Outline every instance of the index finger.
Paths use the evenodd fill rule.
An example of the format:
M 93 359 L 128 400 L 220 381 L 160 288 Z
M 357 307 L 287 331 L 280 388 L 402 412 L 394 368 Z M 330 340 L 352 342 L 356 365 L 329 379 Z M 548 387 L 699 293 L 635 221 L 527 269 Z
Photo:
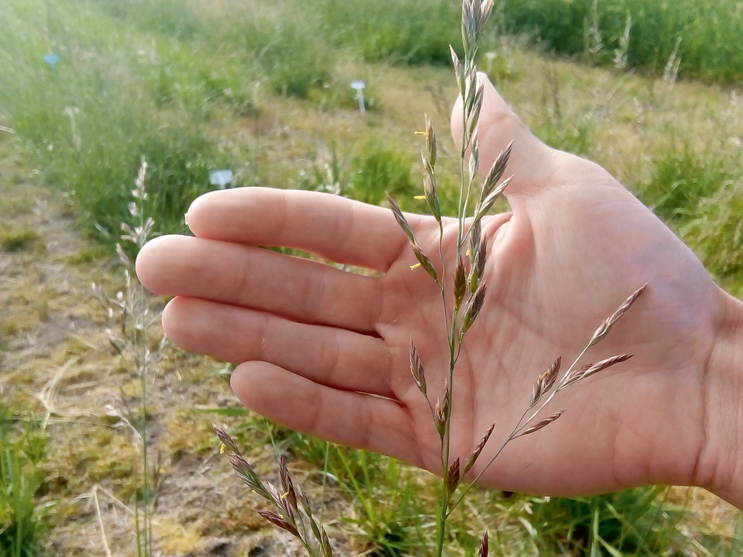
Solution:
M 304 250 L 339 263 L 387 271 L 406 244 L 406 237 L 401 232 L 390 210 L 366 204 L 330 194 L 315 192 L 252 187 L 211 192 L 195 200 L 187 214 L 188 225 L 196 236 L 209 239 L 263 246 L 280 246 Z

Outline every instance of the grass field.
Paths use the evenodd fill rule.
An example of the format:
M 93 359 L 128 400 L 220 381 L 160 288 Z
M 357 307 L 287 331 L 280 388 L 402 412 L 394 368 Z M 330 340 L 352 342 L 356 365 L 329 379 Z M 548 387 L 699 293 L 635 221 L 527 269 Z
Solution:
M 183 214 L 193 198 L 211 189 L 209 171 L 230 168 L 237 186 L 262 185 L 328 191 L 380 205 L 387 190 L 398 196 L 405 210 L 419 211 L 419 138 L 413 135 L 427 112 L 439 131 L 441 161 L 437 167 L 445 213 L 455 211 L 456 152 L 445 131 L 456 88 L 446 63 L 448 43 L 459 41 L 458 1 L 221 0 L 11 0 L 0 7 L 0 348 L 0 555 L 136 555 L 132 512 L 142 500 L 140 424 L 146 416 L 154 501 L 154 545 L 160 555 L 301 555 L 291 541 L 270 529 L 253 511 L 262 508 L 239 484 L 220 455 L 210 422 L 226 422 L 262 474 L 276 475 L 275 454 L 290 454 L 290 469 L 315 500 L 324 499 L 326 519 L 340 555 L 420 555 L 421 539 L 432 535 L 435 486 L 430 476 L 383 457 L 337 447 L 279 428 L 240 408 L 228 385 L 229 367 L 167 346 L 156 370 L 146 378 L 149 401 L 144 412 L 137 408 L 143 389 L 130 360 L 110 348 L 106 312 L 89 292 L 92 280 L 113 296 L 126 285 L 113 248 L 123 223 L 136 224 L 128 206 L 142 155 L 149 162 L 147 213 L 155 219 L 157 233 L 184 232 Z M 551 1 L 501 3 L 479 63 L 505 97 L 541 139 L 604 165 L 672 227 L 728 291 L 743 296 L 743 102 L 734 84 L 741 76 L 741 52 L 734 48 L 743 28 L 743 13 L 735 2 Z M 702 491 L 659 487 L 585 499 L 554 499 L 476 490 L 470 505 L 454 515 L 450 554 L 472 555 L 480 531 L 490 528 L 494 555 L 739 555 L 743 524 L 734 509 Z M 351 80 L 365 80 L 366 116 L 360 115 Z M 627 47 L 620 44 L 628 13 L 633 17 Z M 161 334 L 155 322 L 147 342 L 156 348 Z M 671 58 L 680 35 L 678 74 Z M 164 301 L 149 300 L 154 315 Z

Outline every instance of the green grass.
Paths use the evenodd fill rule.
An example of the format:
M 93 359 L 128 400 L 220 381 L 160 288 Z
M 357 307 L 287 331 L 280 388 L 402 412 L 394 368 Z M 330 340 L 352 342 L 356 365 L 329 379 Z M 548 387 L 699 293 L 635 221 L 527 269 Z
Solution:
M 10 413 L 8 409 L 1 409 L 0 414 L 0 555 L 11 557 L 35 557 L 45 554 L 46 525 L 38 509 L 35 497 L 41 488 L 43 479 L 41 467 L 44 460 L 46 439 L 34 420 L 22 420 Z
M 377 0 L 373 2 L 336 0 L 322 0 L 319 4 L 322 15 L 335 40 L 340 44 L 349 47 L 354 54 L 368 61 L 385 61 L 401 64 L 450 63 L 449 45 L 459 45 L 461 41 L 460 27 L 461 7 L 459 3 L 448 0 Z
M 28 249 L 37 243 L 40 238 L 38 232 L 29 228 L 21 228 L 19 229 L 0 226 L 0 250 L 10 252 L 16 252 Z
M 668 223 L 699 256 L 712 274 L 736 293 L 740 293 L 740 286 L 743 281 L 743 174 L 741 168 L 741 156 L 712 143 L 705 154 L 694 153 L 688 146 L 681 149 L 670 149 L 664 158 L 657 161 L 650 181 L 639 190 L 640 198 Z
M 643 69 L 661 75 L 678 39 L 682 38 L 679 53 L 681 60 L 680 72 L 682 76 L 735 83 L 743 76 L 743 51 L 738 47 L 743 28 L 743 11 L 736 0 L 678 0 L 674 2 L 663 2 L 652 0 L 597 0 L 598 22 L 604 48 L 598 56 L 598 62 L 611 63 L 624 30 L 627 16 L 631 14 L 632 20 L 629 47 L 627 54 L 629 66 Z M 505 0 L 505 16 L 508 27 L 516 32 L 531 32 L 549 49 L 561 54 L 576 56 L 584 55 L 586 48 L 585 38 L 594 20 L 594 0 Z

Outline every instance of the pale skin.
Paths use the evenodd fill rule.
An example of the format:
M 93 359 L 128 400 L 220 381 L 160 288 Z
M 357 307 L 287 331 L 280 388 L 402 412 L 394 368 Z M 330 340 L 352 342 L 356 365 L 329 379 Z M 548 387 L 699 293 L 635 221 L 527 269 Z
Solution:
M 636 356 L 558 394 L 544 413 L 565 409 L 565 415 L 539 432 L 511 443 L 479 483 L 506 490 L 557 495 L 591 494 L 653 483 L 702 486 L 743 508 L 743 304 L 716 287 L 695 255 L 653 214 L 601 167 L 572 155 L 550 149 L 535 138 L 488 83 L 480 123 L 481 168 L 487 168 L 510 140 L 515 144 L 507 173 L 515 176 L 505 192 L 513 212 L 486 217 L 482 231 L 489 244 L 485 279 L 489 286 L 484 308 L 465 340 L 453 390 L 452 457 L 466 458 L 492 422 L 497 427 L 473 472 L 479 473 L 527 407 L 535 379 L 560 355 L 566 367 L 577 357 L 601 322 L 644 282 L 649 287 L 603 342 L 590 349 L 580 363 L 592 362 L 627 352 Z M 390 211 L 326 194 L 253 188 L 214 192 L 195 200 L 186 218 L 195 237 L 169 236 L 156 239 L 143 248 L 136 265 L 141 282 L 153 292 L 175 297 L 164 310 L 163 324 L 168 337 L 182 348 L 239 364 L 232 377 L 233 390 L 245 405 L 283 425 L 339 443 L 380 452 L 440 474 L 439 440 L 427 403 L 410 376 L 408 348 L 411 337 L 422 355 L 432 404 L 441 394 L 448 360 L 439 290 L 422 269 L 410 269 L 416 260 Z M 407 215 L 423 249 L 437 263 L 438 227 L 433 217 Z M 256 247 L 268 245 L 300 248 L 332 262 L 376 270 L 376 276 L 363 276 L 315 261 L 290 257 Z M 445 221 L 445 256 L 452 271 L 457 223 Z M 461 105 L 456 105 L 452 117 L 453 137 L 460 138 Z

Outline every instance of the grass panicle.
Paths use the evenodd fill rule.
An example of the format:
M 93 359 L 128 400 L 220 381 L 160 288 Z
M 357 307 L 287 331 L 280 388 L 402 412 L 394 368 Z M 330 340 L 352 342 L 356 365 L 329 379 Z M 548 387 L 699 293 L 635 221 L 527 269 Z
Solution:
M 464 0 L 462 12 L 462 33 L 464 60 L 460 60 L 455 50 L 451 49 L 456 79 L 463 102 L 458 223 L 458 237 L 453 292 L 449 294 L 446 284 L 419 246 L 414 232 L 396 202 L 389 196 L 389 205 L 420 264 L 439 286 L 444 307 L 444 324 L 449 352 L 449 367 L 443 395 L 436 401 L 432 411 L 434 424 L 441 440 L 441 495 L 437 517 L 434 555 L 442 557 L 448 518 L 470 489 L 512 440 L 537 432 L 560 418 L 564 410 L 537 420 L 545 406 L 557 392 L 629 358 L 626 354 L 576 369 L 576 365 L 587 349 L 601 341 L 614 325 L 645 290 L 645 285 L 634 293 L 602 325 L 580 355 L 557 384 L 561 361 L 558 357 L 552 366 L 537 378 L 530 404 L 494 457 L 483 467 L 473 482 L 452 502 L 463 477 L 459 456 L 453 459 L 450 452 L 453 391 L 456 385 L 455 368 L 467 334 L 485 305 L 487 286 L 484 277 L 486 268 L 487 246 L 481 231 L 481 221 L 491 210 L 511 179 L 502 180 L 512 151 L 512 143 L 497 157 L 486 176 L 473 212 L 474 216 L 470 225 L 466 226 L 471 195 L 479 168 L 478 124 L 484 97 L 484 86 L 478 80 L 475 60 L 486 23 L 493 9 L 493 2 L 488 0 Z M 443 253 L 443 229 L 434 179 L 436 155 L 435 132 L 430 121 L 426 116 L 425 128 L 426 144 L 423 157 L 424 191 L 428 206 L 439 225 L 442 277 L 446 277 L 448 264 Z M 411 371 L 414 380 L 429 403 L 420 356 L 411 339 L 410 348 Z M 471 470 L 493 431 L 492 426 L 466 461 L 464 474 Z M 466 279 L 462 251 L 469 234 L 469 272 Z M 542 405 L 527 418 L 528 414 L 557 383 L 555 388 Z M 449 321 L 447 310 L 449 297 L 453 297 L 453 312 Z M 487 535 L 480 546 L 480 552 L 487 554 Z
M 108 336 L 110 344 L 134 372 L 139 383 L 139 408 L 135 413 L 127 408 L 116 414 L 136 433 L 135 439 L 141 446 L 141 475 L 140 496 L 135 499 L 135 526 L 137 557 L 151 557 L 154 553 L 153 523 L 154 513 L 153 471 L 150 459 L 150 444 L 148 430 L 149 411 L 148 382 L 157 363 L 163 356 L 166 340 L 163 336 L 154 350 L 150 348 L 150 327 L 161 316 L 151 314 L 149 304 L 150 299 L 143 286 L 134 277 L 133 264 L 121 243 L 117 243 L 116 251 L 124 270 L 125 288 L 114 296 L 107 295 L 101 285 L 93 284 L 93 293 L 107 312 L 108 320 Z M 128 208 L 132 224 L 122 222 L 121 242 L 133 244 L 138 252 L 150 239 L 155 223 L 153 218 L 146 215 L 149 195 L 145 186 L 148 165 L 143 157 Z

